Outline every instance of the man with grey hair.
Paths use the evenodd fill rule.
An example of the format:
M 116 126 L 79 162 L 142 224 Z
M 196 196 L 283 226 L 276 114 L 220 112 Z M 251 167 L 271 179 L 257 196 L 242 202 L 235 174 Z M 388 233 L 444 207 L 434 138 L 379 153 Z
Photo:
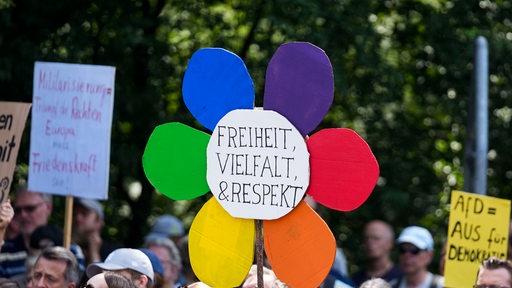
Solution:
M 179 283 L 179 279 L 181 272 L 182 266 L 182 262 L 181 256 L 178 249 L 173 241 L 168 238 L 159 236 L 151 236 L 146 238 L 143 246 L 155 254 L 161 262 L 164 269 L 164 273 L 163 275 L 165 282 L 170 284 L 170 287 L 174 287 L 178 284 L 184 285 L 188 283 Z
M 476 282 L 473 287 L 477 288 L 498 287 L 512 287 L 512 264 L 509 260 L 501 259 L 494 257 L 489 257 L 482 262 L 478 270 Z
M 16 275 L 25 274 L 25 259 L 27 258 L 31 235 L 39 227 L 48 224 L 48 219 L 52 211 L 52 195 L 29 191 L 26 186 L 22 186 L 15 191 L 15 197 L 13 202 L 14 216 L 12 221 L 16 222 L 20 229 L 20 234 L 12 239 L 6 239 L 2 248 L 2 252 L 0 255 L 0 277 L 9 278 Z
M 78 286 L 79 276 L 80 278 L 79 272 L 78 263 L 73 253 L 61 246 L 53 246 L 44 249 L 39 256 L 34 264 L 31 282 L 32 286 L 36 288 L 41 287 L 49 288 L 53 287 L 57 287 L 61 288 L 65 287 L 70 288 L 74 288 Z
M 360 288 L 392 288 L 390 284 L 385 280 L 381 278 L 373 278 L 363 282 L 359 287 Z

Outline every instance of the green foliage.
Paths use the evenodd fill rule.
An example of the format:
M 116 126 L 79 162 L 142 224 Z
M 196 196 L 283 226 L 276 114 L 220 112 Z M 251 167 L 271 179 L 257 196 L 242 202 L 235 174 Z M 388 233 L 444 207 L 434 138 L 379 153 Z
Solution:
M 438 245 L 446 232 L 450 191 L 463 188 L 464 146 L 467 134 L 467 111 L 473 68 L 474 40 L 479 34 L 488 38 L 490 51 L 489 116 L 489 144 L 488 194 L 508 199 L 512 197 L 510 158 L 511 85 L 512 66 L 506 61 L 512 51 L 510 1 L 422 0 L 352 1 L 348 0 L 198 1 L 133 0 L 129 1 L 31 1 L 0 2 L 0 83 L 3 88 L 2 100 L 31 102 L 33 61 L 53 61 L 110 65 L 116 66 L 116 91 L 111 151 L 110 188 L 107 210 L 108 236 L 128 245 L 139 244 L 153 218 L 160 213 L 177 213 L 188 226 L 206 198 L 193 201 L 173 201 L 155 191 L 147 181 L 141 167 L 141 156 L 149 135 L 156 125 L 171 121 L 177 121 L 203 129 L 191 116 L 181 100 L 181 81 L 189 59 L 198 48 L 210 46 L 223 47 L 236 53 L 244 59 L 256 87 L 256 105 L 261 105 L 264 92 L 265 69 L 270 58 L 279 45 L 288 41 L 309 41 L 324 49 L 331 60 L 335 74 L 335 101 L 321 127 L 346 127 L 354 129 L 369 143 L 380 165 L 380 180 L 368 201 L 355 211 L 344 213 L 322 209 L 322 213 L 348 257 L 353 271 L 363 260 L 359 242 L 363 223 L 375 217 L 392 222 L 398 232 L 405 226 L 413 224 L 425 225 L 433 231 Z M 28 127 L 18 162 L 28 163 Z M 134 183 L 140 183 L 140 196 L 129 194 Z M 56 211 L 55 222 L 63 218 Z

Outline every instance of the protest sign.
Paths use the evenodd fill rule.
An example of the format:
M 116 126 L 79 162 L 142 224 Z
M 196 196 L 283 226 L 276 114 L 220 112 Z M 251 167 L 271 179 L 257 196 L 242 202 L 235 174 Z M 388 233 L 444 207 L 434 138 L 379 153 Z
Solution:
M 22 135 L 31 104 L 30 103 L 0 102 L 0 203 L 6 200 L 11 186 Z
M 240 110 L 231 111 L 219 121 L 213 132 L 207 148 L 207 178 L 212 192 L 224 208 L 234 217 L 253 219 L 276 219 L 285 215 L 298 205 L 306 191 L 309 184 L 309 153 L 303 137 L 295 127 L 285 118 L 274 111 L 256 110 Z
M 458 191 L 452 191 L 450 209 L 450 215 L 446 247 L 445 282 L 445 287 L 472 287 L 476 280 L 478 268 L 482 261 L 491 256 L 505 259 L 507 254 L 509 228 L 510 204 L 510 200 L 501 199 L 497 198 Z
M 87 65 L 43 62 L 36 62 L 34 72 L 32 121 L 28 185 L 30 190 L 60 195 L 73 196 L 101 199 L 107 199 L 110 152 L 110 140 L 114 95 L 114 88 L 115 68 L 108 66 Z

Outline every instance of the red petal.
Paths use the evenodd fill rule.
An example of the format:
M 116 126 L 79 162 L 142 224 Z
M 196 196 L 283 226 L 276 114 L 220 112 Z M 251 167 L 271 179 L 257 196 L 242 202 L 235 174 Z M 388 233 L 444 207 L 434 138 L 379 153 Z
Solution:
M 310 154 L 310 183 L 307 193 L 313 197 L 319 203 L 332 209 L 343 211 L 350 211 L 355 209 L 365 202 L 371 193 L 377 181 L 379 174 L 379 169 L 378 164 L 369 146 L 355 131 L 344 128 L 333 128 L 322 130 L 316 133 L 309 138 L 306 143 Z

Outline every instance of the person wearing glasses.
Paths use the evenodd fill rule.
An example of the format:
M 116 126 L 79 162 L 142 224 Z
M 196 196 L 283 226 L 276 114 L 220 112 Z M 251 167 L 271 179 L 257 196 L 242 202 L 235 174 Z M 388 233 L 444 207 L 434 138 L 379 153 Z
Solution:
M 399 261 L 400 267 L 404 275 L 393 287 L 396 288 L 442 288 L 444 283 L 444 277 L 439 275 L 434 274 L 428 271 L 428 267 L 433 258 L 433 251 L 434 245 L 432 235 L 426 228 L 417 226 L 409 226 L 402 231 L 397 240 L 399 251 Z
M 508 260 L 501 259 L 494 257 L 490 257 L 482 262 L 478 270 L 476 284 L 472 287 L 477 288 L 512 288 L 512 262 Z
M 13 221 L 16 222 L 20 230 L 20 234 L 12 239 L 6 239 L 2 248 L 0 256 L 0 277 L 10 278 L 16 275 L 23 275 L 25 272 L 25 261 L 27 257 L 31 236 L 35 229 L 48 223 L 48 219 L 52 211 L 52 200 L 51 195 L 34 192 L 29 191 L 26 186 L 21 186 L 15 191 L 13 203 L 14 215 Z
M 64 247 L 58 246 L 52 246 L 42 250 L 35 263 L 32 272 L 32 277 L 31 282 L 27 283 L 27 287 L 38 288 L 76 288 L 79 280 L 79 272 L 78 263 L 74 254 Z
M 163 267 L 163 279 L 165 283 L 165 288 L 172 288 L 176 286 L 187 284 L 188 283 L 181 283 L 179 279 L 182 267 L 182 259 L 178 249 L 175 244 L 172 240 L 166 237 L 164 238 L 160 236 L 151 236 L 146 238 L 143 246 L 156 255 L 161 263 Z

